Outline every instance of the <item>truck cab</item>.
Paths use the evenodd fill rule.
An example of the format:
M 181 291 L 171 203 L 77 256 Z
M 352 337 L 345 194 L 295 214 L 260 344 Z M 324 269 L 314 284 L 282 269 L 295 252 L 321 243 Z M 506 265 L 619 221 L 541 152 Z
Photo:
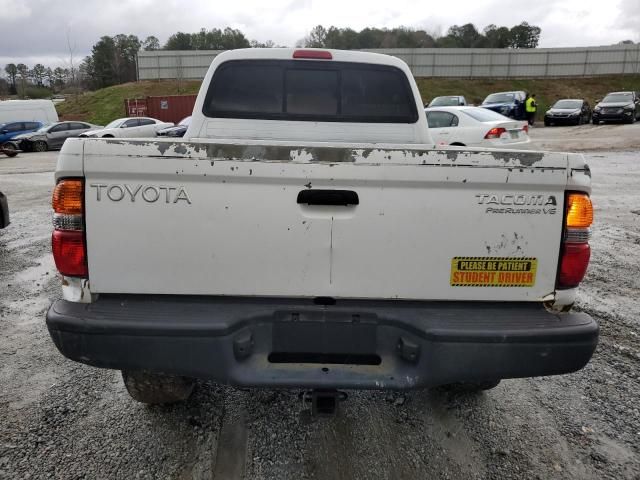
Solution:
M 203 82 L 207 87 L 201 89 L 195 104 L 193 119 L 183 139 L 203 140 L 222 139 L 303 142 L 362 143 L 391 143 L 403 145 L 432 144 L 421 103 L 421 99 L 408 66 L 398 58 L 371 53 L 331 50 L 298 49 L 295 59 L 290 49 L 276 49 L 273 53 L 258 49 L 228 51 L 215 58 Z

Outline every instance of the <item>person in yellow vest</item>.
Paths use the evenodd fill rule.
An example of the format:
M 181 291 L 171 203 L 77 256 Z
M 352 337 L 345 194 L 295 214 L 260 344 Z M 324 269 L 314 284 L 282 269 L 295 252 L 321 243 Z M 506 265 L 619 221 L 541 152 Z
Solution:
M 531 126 L 534 124 L 536 115 L 537 105 L 535 98 L 536 96 L 535 94 L 531 94 L 525 101 L 525 108 L 527 120 L 529 125 Z

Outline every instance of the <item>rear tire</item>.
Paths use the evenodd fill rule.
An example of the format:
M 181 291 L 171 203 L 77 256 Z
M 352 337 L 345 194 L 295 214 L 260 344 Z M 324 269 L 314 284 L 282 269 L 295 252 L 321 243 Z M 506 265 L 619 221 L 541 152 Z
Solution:
M 492 389 L 496 387 L 500 384 L 501 380 L 497 379 L 498 380 L 488 380 L 477 382 L 461 382 L 445 385 L 443 388 L 448 391 L 456 393 L 471 393 L 484 391 Z
M 190 378 L 179 376 L 160 374 L 142 371 L 122 371 L 122 375 L 125 386 L 130 396 L 136 401 L 147 404 L 167 404 L 174 403 L 186 400 L 190 397 L 194 389 L 195 381 Z
M 42 141 L 36 141 L 33 145 L 32 150 L 35 152 L 45 152 L 48 150 L 48 146 L 46 142 Z

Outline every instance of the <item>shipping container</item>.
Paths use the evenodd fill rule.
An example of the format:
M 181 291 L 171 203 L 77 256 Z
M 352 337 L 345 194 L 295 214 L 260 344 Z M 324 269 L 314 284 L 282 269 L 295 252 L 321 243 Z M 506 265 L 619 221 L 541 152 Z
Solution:
M 191 115 L 196 101 L 197 95 L 171 95 L 167 96 L 150 96 L 143 99 L 125 100 L 125 112 L 126 116 L 148 116 L 162 121 L 176 123 L 176 124 L 186 117 Z

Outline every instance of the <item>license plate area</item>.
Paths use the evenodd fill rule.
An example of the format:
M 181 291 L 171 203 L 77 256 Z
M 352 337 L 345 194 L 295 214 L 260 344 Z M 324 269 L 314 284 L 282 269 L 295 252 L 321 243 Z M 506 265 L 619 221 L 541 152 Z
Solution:
M 280 314 L 273 324 L 272 335 L 272 350 L 267 360 L 272 363 L 350 364 L 357 365 L 380 365 L 381 359 L 377 352 L 377 326 L 374 317 L 348 313 L 339 313 L 313 312 L 311 313 L 292 313 Z
M 509 132 L 512 139 L 518 139 L 519 137 L 519 131 L 515 130 L 510 130 Z

